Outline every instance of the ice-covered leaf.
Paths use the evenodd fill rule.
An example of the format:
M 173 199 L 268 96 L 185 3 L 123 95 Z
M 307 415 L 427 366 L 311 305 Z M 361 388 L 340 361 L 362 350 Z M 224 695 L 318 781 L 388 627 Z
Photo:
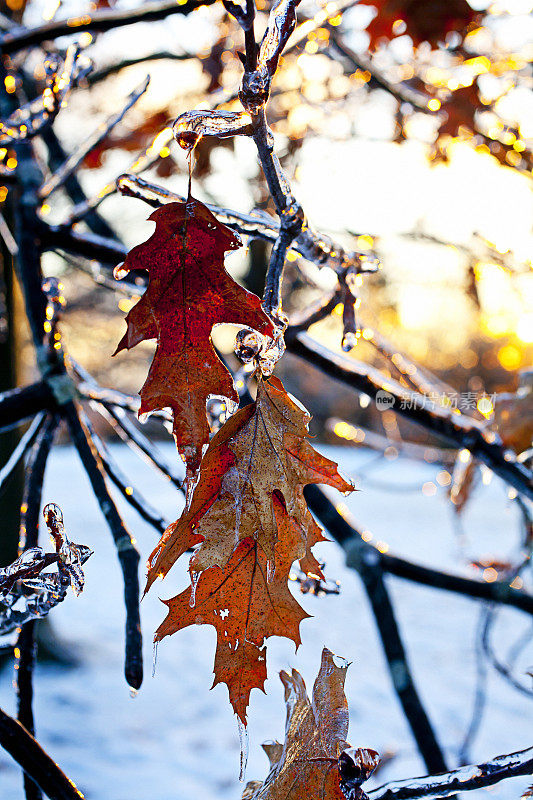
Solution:
M 345 739 L 348 731 L 348 713 L 344 687 L 347 664 L 324 647 L 320 670 L 314 685 L 312 703 L 308 698 L 304 681 L 295 669 L 290 675 L 282 670 L 280 677 L 284 686 L 287 714 L 284 744 L 270 742 L 263 746 L 270 760 L 270 770 L 263 784 L 255 781 L 248 784 L 243 794 L 243 800 L 281 800 L 304 797 L 308 800 L 354 800 L 366 797 L 360 786 L 371 774 L 379 763 L 379 756 L 374 750 L 351 748 Z
M 305 502 L 302 488 L 307 484 L 326 484 L 348 493 L 355 488 L 339 474 L 335 463 L 318 453 L 309 443 L 307 426 L 310 420 L 308 412 L 286 393 L 279 379 L 260 380 L 256 401 L 235 414 L 213 438 L 203 460 L 199 479 L 189 507 L 178 521 L 171 525 L 150 557 L 147 589 L 159 575 L 166 575 L 179 556 L 192 546 L 200 544 L 191 562 L 191 569 L 198 572 L 216 565 L 224 567 L 239 542 L 250 537 L 256 541 L 268 560 L 275 561 L 275 545 L 279 539 L 273 504 L 276 495 L 300 531 L 300 537 L 293 543 L 292 560 L 301 559 L 303 570 L 321 576 L 320 568 L 310 551 L 312 546 L 323 537 Z
M 211 624 L 217 629 L 217 644 L 214 667 L 215 679 L 213 685 L 227 683 L 231 705 L 244 724 L 251 688 L 262 688 L 267 675 L 265 639 L 273 635 L 289 638 L 298 646 L 300 642 L 299 625 L 308 615 L 299 605 L 288 589 L 287 577 L 293 558 L 292 553 L 300 532 L 288 516 L 281 502 L 275 498 L 274 505 L 277 521 L 283 534 L 276 548 L 274 568 L 270 568 L 264 553 L 252 537 L 242 540 L 224 568 L 215 567 L 194 575 L 191 586 L 176 597 L 164 602 L 168 607 L 168 615 L 156 632 L 156 642 L 192 624 Z
M 157 339 L 157 349 L 146 381 L 141 390 L 141 414 L 167 407 L 173 411 L 176 444 L 191 471 L 199 468 L 203 446 L 208 442 L 209 430 L 206 414 L 206 400 L 211 395 L 220 395 L 234 400 L 238 399 L 231 376 L 216 355 L 211 342 L 211 332 L 214 324 L 231 323 L 248 326 L 266 335 L 273 335 L 272 323 L 261 309 L 259 298 L 240 287 L 224 269 L 224 254 L 241 246 L 238 237 L 216 219 L 204 205 L 191 198 L 187 203 L 169 203 L 154 211 L 150 218 L 156 225 L 155 232 L 146 242 L 134 248 L 128 255 L 120 274 L 142 269 L 150 272 L 147 291 L 127 315 L 127 330 L 116 351 L 133 347 L 143 340 Z

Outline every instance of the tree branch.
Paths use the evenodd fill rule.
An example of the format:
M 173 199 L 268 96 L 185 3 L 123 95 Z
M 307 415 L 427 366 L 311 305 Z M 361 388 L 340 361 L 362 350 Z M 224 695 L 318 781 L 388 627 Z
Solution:
M 517 776 L 533 774 L 533 747 L 510 754 L 497 756 L 490 761 L 477 765 L 470 765 L 443 774 L 390 782 L 367 793 L 370 800 L 414 800 L 418 798 L 445 798 L 457 792 L 484 788 L 498 783 L 503 780 Z
M 180 14 L 187 15 L 202 6 L 214 4 L 215 0 L 186 0 L 180 4 L 173 0 L 153 0 L 133 9 L 126 11 L 110 9 L 52 22 L 30 29 L 17 29 L 4 35 L 0 42 L 0 52 L 4 54 L 11 54 L 19 50 L 60 37 L 84 32 L 102 32 L 138 22 L 148 22 L 163 19 L 173 14 Z
M 406 390 L 397 382 L 382 376 L 379 371 L 354 359 L 338 355 L 313 339 L 309 334 L 300 332 L 293 336 L 286 337 L 287 349 L 310 363 L 331 377 L 375 399 L 379 391 L 391 396 L 393 402 L 390 407 L 397 413 L 460 448 L 466 448 L 477 458 L 488 466 L 505 481 L 533 500 L 533 480 L 531 471 L 517 460 L 512 453 L 505 451 L 499 436 L 486 428 L 478 421 L 436 405 L 423 396 Z
M 125 677 L 132 689 L 140 689 L 143 677 L 142 640 L 139 606 L 139 585 L 138 566 L 140 557 L 127 530 L 108 490 L 102 466 L 90 436 L 80 420 L 75 404 L 71 402 L 63 406 L 62 413 L 68 424 L 70 433 L 103 514 L 106 519 L 114 540 L 123 574 L 126 619 Z
M 0 708 L 0 744 L 13 758 L 51 800 L 84 800 L 84 795 L 78 790 L 73 782 L 65 775 L 54 761 L 41 747 L 33 737 L 20 723 L 8 715 Z

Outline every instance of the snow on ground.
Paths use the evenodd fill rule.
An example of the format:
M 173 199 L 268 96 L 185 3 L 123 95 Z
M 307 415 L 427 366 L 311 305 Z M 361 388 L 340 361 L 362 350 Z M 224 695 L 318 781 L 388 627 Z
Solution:
M 71 447 L 54 449 L 46 479 L 43 501 L 60 503 L 70 538 L 89 545 L 96 551 L 86 566 L 86 590 L 77 600 L 72 594 L 51 615 L 56 633 L 79 653 L 78 668 L 38 665 L 35 708 L 39 740 L 90 800 L 237 800 L 243 788 L 238 782 L 239 738 L 224 685 L 211 690 L 215 632 L 207 625 L 192 628 L 160 643 L 155 678 L 151 678 L 153 632 L 165 612 L 157 596 L 169 597 L 185 585 L 185 565 L 179 566 L 142 602 L 146 678 L 140 694 L 132 700 L 122 675 L 124 613 L 121 592 L 121 575 L 112 541 Z M 318 553 L 327 563 L 327 574 L 342 581 L 342 595 L 322 598 L 299 596 L 300 603 L 315 617 L 302 623 L 302 645 L 296 656 L 289 642 L 273 638 L 268 645 L 269 677 L 266 696 L 254 690 L 250 710 L 250 753 L 246 779 L 264 778 L 268 764 L 259 744 L 266 739 L 283 737 L 285 712 L 277 671 L 297 666 L 311 689 L 323 645 L 352 661 L 346 686 L 350 709 L 350 742 L 394 755 L 378 776 L 377 782 L 424 774 L 424 769 L 394 694 L 373 621 L 358 576 L 344 566 L 342 553 L 336 544 L 322 544 Z M 388 578 L 415 679 L 451 766 L 457 766 L 457 749 L 471 716 L 476 671 L 474 635 L 481 604 L 394 578 Z M 429 498 L 419 491 L 424 481 L 434 480 L 437 468 L 402 459 L 368 470 L 368 483 L 357 481 L 362 491 L 343 499 L 359 522 L 397 553 L 448 570 L 460 569 L 458 547 L 444 490 Z M 488 708 L 470 756 L 477 761 L 533 744 L 532 703 L 490 671 Z M 517 515 L 498 480 L 487 487 L 480 487 L 465 520 L 470 555 L 507 556 L 517 544 Z M 172 520 L 181 510 L 181 496 L 125 447 L 117 444 L 112 452 L 146 496 Z M 511 642 L 532 623 L 524 614 L 507 609 L 498 619 L 495 640 L 499 646 Z M 0 800 L 22 799 L 20 774 L 8 756 L 0 749 Z M 128 508 L 119 503 L 145 559 L 156 540 L 153 532 Z M 325 448 L 350 474 L 376 458 L 368 451 Z M 499 800 L 516 800 L 529 782 L 525 777 L 470 795 L 475 800 L 488 793 Z M 10 669 L 0 672 L 0 705 L 13 714 L 14 702 Z M 531 650 L 523 665 L 524 670 L 533 663 Z

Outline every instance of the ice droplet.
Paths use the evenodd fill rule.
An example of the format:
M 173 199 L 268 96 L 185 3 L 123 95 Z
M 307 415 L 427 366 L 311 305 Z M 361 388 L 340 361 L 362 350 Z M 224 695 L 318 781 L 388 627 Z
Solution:
M 275 573 L 276 566 L 274 560 L 269 559 L 267 562 L 267 583 L 272 583 Z
M 120 280 L 124 278 L 129 272 L 124 266 L 124 261 L 114 267 L 113 272 L 113 276 L 116 280 Z
M 189 602 L 189 607 L 194 609 L 196 601 L 196 591 L 198 583 L 200 576 L 201 572 L 191 571 L 191 592 Z
M 244 783 L 248 759 L 249 743 L 248 731 L 244 723 L 239 718 L 237 719 L 240 743 L 240 766 L 239 781 Z
M 137 697 L 139 693 L 138 689 L 136 689 L 132 687 L 130 687 L 130 696 L 133 700 L 134 699 Z
M 158 645 L 158 641 L 154 641 L 153 647 L 153 651 L 152 672 L 152 678 L 155 677 L 156 668 L 157 660 Z
M 345 352 L 350 352 L 357 344 L 358 338 L 356 334 L 352 332 L 348 332 L 344 334 L 342 341 L 342 350 Z

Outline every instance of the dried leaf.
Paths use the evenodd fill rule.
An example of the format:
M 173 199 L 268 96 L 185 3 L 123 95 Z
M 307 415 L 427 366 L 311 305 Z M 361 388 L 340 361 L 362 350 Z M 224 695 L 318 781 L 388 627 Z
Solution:
M 494 404 L 494 416 L 493 423 L 495 428 L 500 434 L 505 446 L 512 449 L 518 454 L 530 449 L 533 445 L 533 395 L 531 386 L 524 385 L 520 387 L 516 393 L 503 393 L 496 396 Z
M 271 769 L 264 783 L 250 782 L 243 793 L 243 800 L 281 800 L 304 797 L 308 800 L 341 800 L 366 797 L 359 787 L 378 766 L 379 756 L 374 750 L 351 748 L 345 740 L 348 730 L 348 713 L 344 687 L 347 663 L 336 657 L 324 647 L 320 671 L 314 685 L 312 703 L 308 700 L 305 684 L 300 674 L 294 669 L 291 676 L 282 671 L 280 677 L 285 688 L 285 699 L 287 710 L 285 744 L 269 743 L 263 746 L 270 760 Z
M 241 246 L 238 237 L 216 219 L 202 203 L 192 198 L 188 203 L 169 203 L 154 211 L 150 218 L 156 223 L 156 230 L 146 242 L 136 247 L 129 253 L 120 273 L 143 269 L 149 271 L 149 285 L 143 296 L 127 316 L 127 331 L 117 348 L 116 352 L 133 347 L 143 340 L 157 339 L 157 349 L 146 381 L 141 391 L 141 414 L 167 407 L 171 408 L 174 416 L 174 432 L 178 449 L 186 461 L 190 471 L 198 470 L 204 445 L 208 442 L 209 430 L 206 414 L 206 400 L 211 395 L 222 395 L 234 401 L 238 399 L 231 376 L 217 357 L 211 342 L 211 330 L 216 323 L 231 323 L 248 326 L 266 335 L 273 335 L 273 325 L 261 309 L 259 299 L 238 285 L 224 269 L 224 254 Z
M 370 48 L 374 50 L 381 39 L 390 40 L 404 33 L 410 36 L 415 47 L 426 40 L 434 47 L 445 40 L 447 34 L 453 31 L 464 36 L 469 28 L 480 19 L 480 14 L 472 9 L 466 0 L 431 0 L 424 2 L 417 0 L 360 0 L 365 5 L 371 5 L 377 9 L 377 13 L 367 27 L 367 32 L 370 36 Z
M 293 597 L 288 588 L 287 577 L 293 558 L 294 540 L 300 536 L 300 532 L 287 515 L 280 501 L 275 497 L 274 504 L 278 523 L 283 533 L 276 548 L 274 573 L 270 576 L 266 557 L 256 541 L 250 537 L 240 542 L 224 569 L 216 567 L 204 571 L 195 578 L 191 586 L 179 595 L 165 602 L 168 607 L 168 615 L 156 632 L 156 642 L 192 624 L 211 624 L 217 629 L 217 645 L 214 668 L 215 678 L 214 685 L 223 682 L 227 684 L 231 703 L 235 712 L 244 723 L 251 689 L 256 687 L 262 689 L 266 678 L 266 652 L 263 644 L 267 637 L 275 635 L 292 639 L 297 647 L 300 643 L 299 624 L 308 616 Z
M 240 541 L 252 537 L 258 544 L 268 559 L 273 561 L 278 532 L 273 507 L 273 493 L 278 493 L 288 513 L 299 526 L 301 536 L 295 543 L 292 560 L 300 559 L 303 571 L 322 577 L 320 566 L 310 551 L 314 544 L 323 538 L 321 530 L 309 512 L 303 496 L 303 486 L 310 483 L 323 483 L 349 493 L 354 487 L 339 474 L 335 463 L 316 452 L 309 443 L 307 427 L 310 419 L 308 412 L 286 393 L 278 378 L 260 381 L 256 402 L 246 407 L 233 416 L 213 438 L 203 460 L 198 484 L 194 492 L 190 506 L 179 520 L 170 527 L 150 557 L 147 590 L 159 575 L 166 575 L 179 556 L 196 544 L 201 543 L 191 562 L 191 570 L 199 572 L 215 565 L 223 567 Z

